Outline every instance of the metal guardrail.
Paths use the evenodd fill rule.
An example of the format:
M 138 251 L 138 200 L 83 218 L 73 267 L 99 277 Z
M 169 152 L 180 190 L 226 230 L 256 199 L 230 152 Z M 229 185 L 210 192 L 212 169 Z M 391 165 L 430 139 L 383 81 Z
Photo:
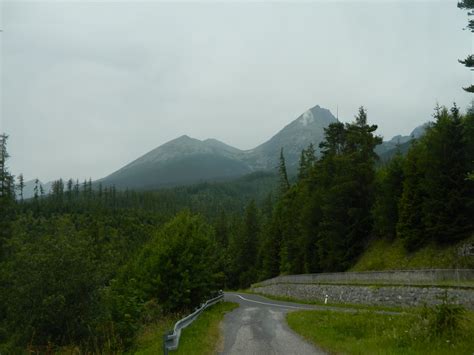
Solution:
M 192 313 L 176 322 L 172 331 L 165 333 L 163 337 L 163 351 L 165 355 L 167 355 L 169 350 L 175 350 L 179 347 L 179 342 L 182 329 L 186 328 L 188 326 L 195 320 L 196 320 L 203 311 L 216 303 L 223 300 L 224 295 L 222 291 L 219 291 L 219 295 L 216 297 L 209 300 L 204 303 Z

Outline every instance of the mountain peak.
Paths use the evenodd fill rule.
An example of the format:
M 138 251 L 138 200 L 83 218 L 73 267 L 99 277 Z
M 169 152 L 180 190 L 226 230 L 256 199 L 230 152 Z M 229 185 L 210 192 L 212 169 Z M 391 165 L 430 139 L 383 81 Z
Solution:
M 305 111 L 301 116 L 299 116 L 296 120 L 300 125 L 304 126 L 308 126 L 313 124 L 317 124 L 326 126 L 336 121 L 335 118 L 329 110 L 325 108 L 323 108 L 317 105 Z
M 319 143 L 324 137 L 324 130 L 328 125 L 337 121 L 329 110 L 316 105 L 305 112 L 286 126 L 269 140 L 253 149 L 244 151 L 228 145 L 216 139 L 210 138 L 202 140 L 183 135 L 156 148 L 108 176 L 101 181 L 105 184 L 135 188 L 152 187 L 174 185 L 212 179 L 236 177 L 256 170 L 273 170 L 277 166 L 281 148 L 284 148 L 288 171 L 295 171 L 302 150 L 312 143 L 317 147 Z
M 182 135 L 178 137 L 171 141 L 184 141 L 195 140 L 195 139 L 185 134 L 183 135 Z
M 183 135 L 179 137 L 169 141 L 164 144 L 163 146 L 168 146 L 173 147 L 180 146 L 184 145 L 189 146 L 201 145 L 203 143 L 201 140 L 191 137 L 187 135 Z

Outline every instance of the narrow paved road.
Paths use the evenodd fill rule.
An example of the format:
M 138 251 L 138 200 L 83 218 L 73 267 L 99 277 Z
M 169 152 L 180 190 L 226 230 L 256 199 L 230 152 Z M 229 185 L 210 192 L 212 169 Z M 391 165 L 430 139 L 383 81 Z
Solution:
M 317 309 L 318 307 L 287 302 L 275 301 L 256 295 L 233 293 L 225 293 L 225 300 L 239 303 L 240 307 L 225 315 L 223 323 L 223 343 L 218 354 L 236 354 L 255 355 L 278 354 L 296 354 L 300 355 L 313 354 L 325 354 L 322 350 L 317 349 L 291 330 L 286 324 L 285 316 L 289 311 L 309 309 Z

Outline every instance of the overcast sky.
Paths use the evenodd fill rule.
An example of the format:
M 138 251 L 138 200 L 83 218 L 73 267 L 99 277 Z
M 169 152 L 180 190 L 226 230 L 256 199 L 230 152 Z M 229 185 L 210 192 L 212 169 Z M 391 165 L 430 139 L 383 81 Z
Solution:
M 367 108 L 370 120 L 379 125 L 379 133 L 388 139 L 397 134 L 408 134 L 415 127 L 430 119 L 436 102 L 449 106 L 454 100 L 464 109 L 472 98 L 460 88 L 471 84 L 470 72 L 456 61 L 472 52 L 471 33 L 461 30 L 467 24 L 467 14 L 456 7 L 456 1 L 430 1 L 425 2 L 405 1 L 394 2 L 372 1 L 249 3 L 209 3 L 117 2 L 35 2 L 1 1 L 1 58 L 2 62 L 0 131 L 9 133 L 10 169 L 15 174 L 23 173 L 26 179 L 40 178 L 44 182 L 60 177 L 101 178 L 155 147 L 184 134 L 201 139 L 212 137 L 242 149 L 252 148 L 266 140 L 307 109 L 317 104 L 335 113 L 338 105 L 340 120 L 350 121 L 361 104 Z

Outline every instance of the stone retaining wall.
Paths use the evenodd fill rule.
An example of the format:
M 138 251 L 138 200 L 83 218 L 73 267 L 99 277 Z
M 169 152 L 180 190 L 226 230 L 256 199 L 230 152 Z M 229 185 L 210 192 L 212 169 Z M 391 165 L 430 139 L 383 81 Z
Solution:
M 413 284 L 435 284 L 447 281 L 451 283 L 471 281 L 474 281 L 474 269 L 426 269 L 424 270 L 401 270 L 379 271 L 353 272 L 326 273 L 293 275 L 285 275 L 266 280 L 257 284 L 259 286 L 276 284 L 281 283 L 322 283 L 326 282 L 333 283 L 371 283 L 376 284 L 383 283 L 404 284 L 408 285 Z
M 441 303 L 440 299 L 447 290 L 449 298 L 454 297 L 454 303 L 461 304 L 470 309 L 474 309 L 474 288 L 449 288 L 430 286 L 417 287 L 413 286 L 373 286 L 351 285 L 306 284 L 296 283 L 292 284 L 284 283 L 273 284 L 261 286 L 257 285 L 251 287 L 252 291 L 267 295 L 281 296 L 304 300 L 324 302 L 327 294 L 328 303 L 342 303 L 372 305 L 395 306 L 421 306 L 425 304 L 431 305 Z

